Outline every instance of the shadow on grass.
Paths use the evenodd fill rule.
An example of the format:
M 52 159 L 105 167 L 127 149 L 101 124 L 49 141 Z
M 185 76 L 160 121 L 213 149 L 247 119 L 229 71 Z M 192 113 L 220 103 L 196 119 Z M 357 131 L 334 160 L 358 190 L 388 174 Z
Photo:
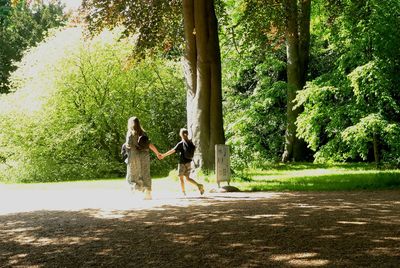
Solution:
M 53 267 L 247 267 L 397 267 L 400 255 L 400 196 L 398 191 L 377 191 L 379 192 L 296 193 L 276 194 L 269 197 L 231 200 L 222 198 L 216 199 L 204 199 L 202 203 L 193 203 L 189 207 L 165 206 L 146 210 L 104 211 L 97 209 L 74 211 L 38 211 L 0 216 L 0 263 L 2 267 L 23 267 L 28 266 Z

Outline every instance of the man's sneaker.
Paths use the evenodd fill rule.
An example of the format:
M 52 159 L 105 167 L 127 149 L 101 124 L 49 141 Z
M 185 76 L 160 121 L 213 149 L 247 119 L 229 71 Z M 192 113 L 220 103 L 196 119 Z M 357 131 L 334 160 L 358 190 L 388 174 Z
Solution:
M 205 194 L 204 193 L 204 186 L 201 184 L 199 184 L 198 187 L 201 195 Z

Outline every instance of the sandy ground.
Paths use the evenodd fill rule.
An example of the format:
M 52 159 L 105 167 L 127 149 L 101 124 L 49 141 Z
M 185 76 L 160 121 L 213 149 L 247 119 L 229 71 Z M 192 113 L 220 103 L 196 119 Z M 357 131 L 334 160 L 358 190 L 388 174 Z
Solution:
M 206 194 L 202 197 L 195 191 L 189 193 L 188 198 L 182 198 L 178 191 L 164 185 L 154 184 L 153 201 L 144 201 L 141 196 L 130 193 L 123 182 L 80 183 L 29 186 L 0 185 L 0 267 L 400 267 L 400 190 L 341 192 L 274 192 Z

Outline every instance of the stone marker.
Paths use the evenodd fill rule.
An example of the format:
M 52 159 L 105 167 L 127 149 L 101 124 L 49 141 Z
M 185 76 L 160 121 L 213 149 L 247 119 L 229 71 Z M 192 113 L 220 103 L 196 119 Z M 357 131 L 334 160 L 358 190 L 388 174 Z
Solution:
M 215 171 L 218 187 L 220 187 L 220 182 L 226 181 L 229 186 L 230 182 L 230 157 L 229 148 L 227 145 L 223 144 L 216 144 L 215 147 Z

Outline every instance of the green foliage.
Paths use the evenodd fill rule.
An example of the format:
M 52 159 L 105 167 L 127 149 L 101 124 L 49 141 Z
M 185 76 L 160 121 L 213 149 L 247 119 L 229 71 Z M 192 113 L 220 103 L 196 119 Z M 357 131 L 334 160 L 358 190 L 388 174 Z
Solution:
M 134 115 L 140 118 L 152 141 L 162 151 L 168 149 L 178 141 L 178 130 L 186 121 L 183 83 L 181 74 L 176 63 L 148 58 L 140 61 L 131 57 L 135 41 L 131 38 L 121 38 L 121 31 L 104 32 L 91 40 L 84 41 L 80 28 L 68 28 L 57 32 L 36 48 L 27 53 L 13 77 L 13 83 L 19 87 L 16 92 L 3 98 L 4 110 L 0 113 L 2 133 L 0 139 L 3 161 L 0 170 L 0 177 L 4 180 L 35 181 L 52 181 L 96 178 L 124 174 L 126 168 L 120 156 L 120 148 L 125 139 L 128 118 Z M 152 175 L 165 174 L 174 164 L 171 159 L 162 161 L 152 160 Z M 27 102 L 31 104 L 28 109 Z
M 315 60 L 324 60 L 328 58 L 328 63 L 333 69 L 322 74 L 307 85 L 305 90 L 299 93 L 296 99 L 297 103 L 304 106 L 304 111 L 297 120 L 298 135 L 307 141 L 310 148 L 314 150 L 316 161 L 321 162 L 325 161 L 372 160 L 374 140 L 378 146 L 378 154 L 381 159 L 398 164 L 400 157 L 399 150 L 400 126 L 399 115 L 400 111 L 398 85 L 399 79 L 396 73 L 400 67 L 400 52 L 398 45 L 400 38 L 398 31 L 390 32 L 382 29 L 397 29 L 399 25 L 399 14 L 400 3 L 396 1 L 343 1 L 341 5 L 315 23 L 316 34 L 324 36 L 325 42 L 317 44 L 319 49 L 314 48 L 318 55 Z M 323 28 L 318 25 L 328 23 L 332 24 L 330 28 Z
M 349 157 L 354 158 L 359 155 L 363 160 L 367 160 L 369 148 L 369 146 L 373 141 L 373 135 L 379 135 L 385 141 L 390 141 L 389 145 L 394 152 L 392 153 L 397 153 L 399 148 L 399 144 L 396 140 L 399 136 L 400 132 L 400 128 L 398 124 L 393 123 L 391 124 L 384 119 L 380 114 L 371 114 L 361 119 L 358 123 L 345 129 L 342 133 L 342 137 L 344 142 L 349 146 Z
M 249 166 L 261 166 L 266 162 L 274 162 L 278 160 L 283 150 L 286 114 L 286 85 L 284 81 L 286 77 L 285 48 L 282 44 L 282 32 L 272 22 L 278 19 L 282 11 L 280 5 L 274 6 L 272 2 L 267 4 L 256 1 L 241 0 L 243 1 L 225 1 L 225 11 L 222 23 L 222 30 L 220 34 L 223 69 L 223 82 L 226 99 L 224 103 L 225 125 L 227 142 L 230 146 L 232 154 L 231 160 L 234 171 L 239 172 Z
M 305 139 L 311 149 L 315 151 L 316 162 L 339 161 L 371 161 L 373 157 L 373 141 L 377 144 L 379 157 L 385 161 L 399 163 L 399 130 L 399 102 L 400 96 L 398 91 L 399 77 L 397 73 L 400 67 L 399 32 L 393 29 L 399 29 L 399 2 L 394 0 L 386 1 L 312 1 L 311 34 L 311 52 L 308 78 L 312 80 L 303 91 L 299 92 L 296 101 L 299 106 L 304 105 L 304 111 L 297 119 L 298 136 Z M 277 160 L 283 146 L 284 117 L 286 106 L 284 102 L 285 75 L 284 26 L 284 2 L 242 0 L 240 1 L 225 1 L 225 12 L 229 18 L 223 20 L 223 30 L 221 35 L 223 57 L 224 81 L 226 88 L 225 116 L 227 139 L 232 148 L 232 163 L 236 171 L 248 166 L 262 166 L 264 162 Z
M 226 130 L 227 142 L 232 148 L 232 155 L 231 159 L 234 169 L 240 170 L 249 166 L 259 166 L 268 159 L 271 161 L 276 161 L 279 154 L 282 150 L 283 143 L 284 125 L 285 117 L 282 103 L 285 101 L 285 95 L 286 83 L 281 82 L 269 83 L 263 84 L 267 81 L 260 81 L 255 91 L 249 96 L 244 96 L 240 95 L 234 96 L 230 96 L 226 105 L 227 110 L 225 118 L 227 126 Z
M 17 1 L 12 5 L 10 0 L 2 0 L 0 3 L 0 93 L 6 93 L 10 91 L 9 79 L 10 73 L 16 69 L 13 63 L 21 60 L 24 51 L 29 47 L 33 46 L 44 38 L 48 29 L 59 26 L 65 23 L 66 17 L 63 13 L 63 6 L 58 2 L 52 2 L 46 5 L 36 1 L 31 4 L 27 1 Z
M 7 21 L 11 11 L 11 4 L 10 0 L 0 0 L 0 24 L 2 28 L 3 28 L 6 22 Z

